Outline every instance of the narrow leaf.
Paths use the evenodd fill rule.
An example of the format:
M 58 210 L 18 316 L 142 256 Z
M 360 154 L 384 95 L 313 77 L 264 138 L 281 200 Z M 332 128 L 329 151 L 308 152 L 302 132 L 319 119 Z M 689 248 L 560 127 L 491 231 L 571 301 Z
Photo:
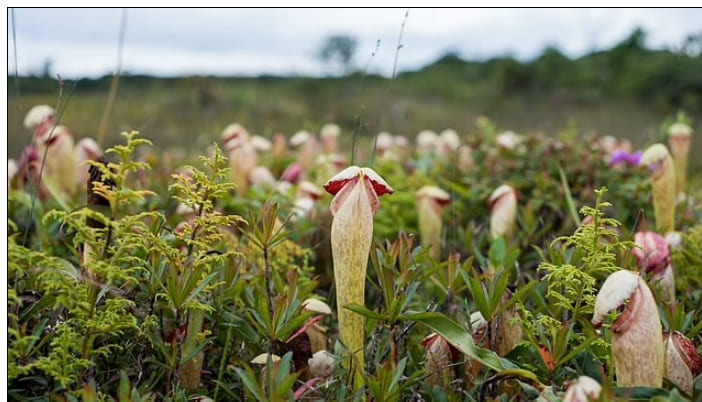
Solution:
M 496 354 L 489 350 L 481 348 L 475 345 L 471 334 L 469 333 L 458 324 L 442 314 L 433 312 L 426 312 L 406 315 L 402 317 L 405 320 L 417 322 L 424 325 L 440 335 L 448 342 L 469 357 L 494 370 L 499 372 L 506 369 L 518 368 L 513 363 L 506 359 L 501 358 Z

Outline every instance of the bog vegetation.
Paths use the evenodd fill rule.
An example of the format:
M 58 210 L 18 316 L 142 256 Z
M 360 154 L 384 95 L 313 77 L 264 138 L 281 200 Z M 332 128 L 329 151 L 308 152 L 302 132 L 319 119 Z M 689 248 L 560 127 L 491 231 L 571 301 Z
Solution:
M 33 125 L 35 144 L 47 157 L 27 157 L 9 184 L 8 259 L 8 396 L 13 399 L 40 398 L 146 400 L 199 398 L 269 400 L 312 399 L 337 400 L 483 400 L 487 398 L 571 400 L 578 392 L 610 398 L 692 397 L 699 364 L 695 349 L 701 338 L 702 236 L 699 175 L 692 175 L 690 183 L 673 183 L 670 194 L 656 190 L 677 171 L 666 145 L 657 144 L 636 155 L 625 141 L 564 131 L 550 135 L 497 132 L 492 122 L 482 118 L 470 133 L 423 131 L 414 140 L 381 132 L 372 143 L 358 143 L 354 161 L 373 168 L 354 168 L 337 147 L 346 130 L 327 124 L 319 135 L 301 131 L 290 139 L 278 135 L 272 143 L 235 123 L 225 128 L 220 146 L 215 142 L 191 165 L 155 150 L 138 132 L 123 133 L 123 142 L 91 162 L 88 180 L 61 187 L 52 147 L 71 135 L 50 124 Z M 623 342 L 679 362 L 635 367 L 647 377 L 630 379 L 622 360 L 627 358 Z M 671 153 L 680 160 L 678 138 L 691 139 L 689 126 L 680 121 L 668 129 Z M 640 287 L 626 278 L 621 284 L 606 285 L 617 271 L 643 278 Z M 645 315 L 659 327 L 646 331 L 636 309 L 651 306 Z M 603 286 L 614 286 L 625 295 L 598 294 Z
M 25 117 L 22 135 L 33 143 L 8 163 L 8 394 L 10 400 L 313 400 L 438 401 L 635 399 L 690 400 L 702 396 L 700 349 L 702 342 L 702 177 L 693 151 L 695 120 L 681 112 L 659 120 L 650 138 L 631 141 L 563 124 L 546 131 L 506 131 L 502 122 L 479 117 L 461 131 L 423 129 L 415 136 L 399 121 L 351 114 L 342 102 L 334 123 L 312 127 L 296 104 L 282 97 L 279 103 L 294 112 L 287 121 L 276 110 L 237 110 L 244 124 L 221 122 L 219 139 L 183 153 L 172 151 L 168 124 L 109 134 L 112 147 L 102 150 L 95 142 L 75 140 L 63 124 L 91 94 L 70 98 L 67 87 L 57 109 L 35 106 Z M 500 91 L 543 89 L 543 85 L 590 88 L 598 99 L 630 91 L 665 107 L 699 105 L 699 70 L 671 74 L 685 84 L 668 97 L 655 82 L 607 81 L 621 86 L 591 86 L 590 68 L 562 68 L 562 64 L 635 68 L 637 57 L 652 57 L 636 35 L 613 50 L 571 62 L 552 52 L 526 66 L 502 60 L 476 66 L 448 57 L 418 75 L 451 67 L 479 77 L 486 66 L 499 66 Z M 256 93 L 259 85 L 291 85 L 298 96 L 326 98 L 310 80 L 261 79 L 248 93 Z M 544 65 L 559 71 L 580 71 L 582 81 L 566 78 L 538 81 Z M 403 83 L 462 93 L 445 79 L 420 84 L 409 74 Z M 216 115 L 219 103 L 205 91 L 195 96 Z M 700 56 L 656 54 L 664 67 L 671 56 L 685 65 Z M 275 133 L 281 127 L 303 127 L 292 135 L 258 135 L 254 132 Z M 125 110 L 158 105 L 121 102 Z M 449 120 L 427 126 L 442 129 L 453 124 Z M 25 92 L 23 103 L 41 98 Z
M 531 61 L 519 61 L 508 56 L 482 61 L 466 61 L 449 52 L 432 64 L 417 71 L 400 72 L 393 84 L 387 78 L 358 71 L 347 76 L 322 78 L 265 76 L 255 77 L 199 77 L 163 78 L 125 74 L 122 78 L 110 122 L 109 145 L 116 145 L 120 140 L 114 133 L 136 129 L 148 134 L 160 147 L 162 143 L 184 147 L 207 147 L 227 124 L 237 120 L 251 131 L 269 136 L 277 132 L 291 133 L 300 129 L 315 131 L 329 120 L 354 130 L 362 118 L 361 133 L 368 137 L 382 130 L 411 135 L 427 127 L 437 130 L 452 127 L 462 132 L 469 130 L 478 116 L 488 116 L 504 127 L 530 131 L 556 132 L 574 121 L 583 132 L 594 132 L 631 139 L 637 147 L 654 141 L 661 136 L 661 121 L 683 109 L 698 125 L 702 116 L 702 35 L 692 36 L 672 50 L 652 50 L 645 47 L 645 32 L 636 30 L 616 46 L 572 59 L 552 47 Z M 9 155 L 17 155 L 27 143 L 21 127 L 22 116 L 29 106 L 36 104 L 56 104 L 57 87 L 54 73 L 20 78 L 17 84 L 12 76 L 8 80 Z M 80 79 L 72 92 L 73 82 L 67 81 L 65 92 L 71 103 L 62 116 L 77 136 L 95 136 L 105 105 L 105 95 L 110 88 L 111 76 L 96 79 Z M 356 58 L 362 66 L 371 55 L 358 52 Z M 387 52 L 394 44 L 383 43 L 380 51 Z M 702 151 L 702 142 L 692 142 L 696 152 Z M 702 167 L 697 160 L 690 160 L 696 167 Z

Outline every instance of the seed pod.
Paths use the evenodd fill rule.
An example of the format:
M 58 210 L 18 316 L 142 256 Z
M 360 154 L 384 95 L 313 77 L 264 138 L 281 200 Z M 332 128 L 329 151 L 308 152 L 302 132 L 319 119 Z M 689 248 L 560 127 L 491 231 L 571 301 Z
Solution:
M 268 377 L 267 376 L 267 368 L 268 354 L 264 353 L 258 355 L 249 362 L 254 365 L 261 366 L 260 379 L 264 389 L 267 391 L 268 387 L 266 386 Z M 274 376 L 277 376 L 280 366 L 281 358 L 277 355 L 271 353 L 272 371 Z
M 37 141 L 37 150 L 41 156 L 46 155 L 42 173 L 42 180 L 44 180 L 49 188 L 54 190 L 65 196 L 71 196 L 75 193 L 78 174 L 78 170 L 74 152 L 74 142 L 73 137 L 66 127 L 58 125 L 47 128 L 47 133 L 42 137 L 43 141 Z
M 677 194 L 685 194 L 686 190 L 686 182 L 688 158 L 692 137 L 692 129 L 687 125 L 683 123 L 675 123 L 669 127 L 669 143 L 675 167 L 676 187 Z
M 192 358 L 181 365 L 178 377 L 182 387 L 189 393 L 194 393 L 200 385 L 202 369 L 204 362 L 205 352 L 202 350 L 197 353 Z M 205 315 L 203 310 L 193 310 L 189 312 L 188 323 L 185 338 L 182 345 L 182 356 L 190 356 L 195 351 L 199 338 L 201 334 Z
M 355 381 L 356 387 L 361 386 L 364 363 L 364 321 L 363 317 L 346 309 L 345 305 L 354 304 L 363 305 L 367 264 L 373 236 L 373 217 L 379 207 L 379 196 L 395 192 L 377 173 L 370 169 L 352 166 L 333 176 L 324 186 L 325 190 L 335 196 L 330 207 L 333 218 L 331 232 L 332 253 L 339 322 L 339 335 L 342 342 L 353 355 L 356 376 Z
M 667 241 L 661 236 L 654 232 L 647 231 L 635 233 L 635 242 L 636 246 L 632 252 L 636 258 L 639 268 L 643 271 L 651 274 L 651 280 L 654 287 L 660 289 L 660 295 L 663 301 L 669 304 L 675 301 L 675 287 L 673 270 L 671 264 L 669 247 Z
M 305 171 L 310 171 L 312 167 L 316 157 L 320 152 L 320 148 L 319 143 L 315 135 L 303 130 L 297 132 L 290 138 L 289 142 L 292 147 L 297 149 L 297 162 L 302 165 Z
M 512 151 L 517 150 L 520 145 L 525 141 L 523 136 L 512 131 L 508 130 L 499 134 L 496 138 L 496 142 L 499 148 Z
M 326 333 L 327 329 L 323 326 L 315 323 L 306 329 L 307 334 L 309 338 L 312 354 L 326 349 Z M 329 315 L 333 314 L 331 308 L 324 302 L 320 300 L 311 298 L 304 301 L 302 304 L 305 309 L 320 314 Z
M 316 352 L 315 352 L 312 358 L 308 359 L 308 366 L 312 378 L 320 378 L 325 379 L 332 376 L 336 368 L 336 358 L 325 350 L 321 350 Z
M 226 127 L 222 133 L 221 137 L 224 143 L 224 148 L 228 154 L 233 182 L 237 185 L 237 194 L 247 194 L 249 187 L 249 180 L 251 172 L 258 164 L 258 156 L 250 142 L 248 131 L 241 125 L 234 123 Z
M 271 141 L 264 137 L 259 135 L 254 135 L 249 139 L 253 149 L 258 152 L 262 153 L 271 151 L 272 147 Z
M 329 153 L 336 153 L 338 148 L 337 141 L 338 143 L 338 138 L 341 132 L 340 127 L 335 124 L 331 123 L 323 126 L 320 131 L 320 136 L 323 144 L 324 152 Z
M 250 173 L 249 180 L 253 186 L 269 189 L 273 188 L 277 182 L 275 178 L 269 168 L 265 166 L 257 166 L 252 169 Z
M 284 134 L 280 133 L 276 133 L 273 138 L 272 152 L 273 160 L 277 162 L 282 161 L 286 156 L 288 151 L 287 146 L 287 139 Z
M 457 151 L 461 144 L 460 138 L 458 134 L 455 130 L 451 129 L 447 129 L 442 131 L 439 135 L 439 140 L 437 144 L 437 152 L 443 155 L 447 156 L 451 155 Z
M 474 168 L 475 164 L 473 157 L 473 151 L 471 147 L 467 145 L 465 145 L 461 147 L 460 146 L 459 150 L 457 166 L 460 171 L 465 174 L 470 172 Z
M 702 368 L 702 360 L 698 355 L 694 345 L 691 340 L 681 333 L 676 331 L 664 334 L 665 354 L 665 377 L 670 380 L 686 393 L 691 396 L 693 395 L 693 385 L 694 377 L 699 373 Z
M 17 164 L 18 166 L 18 173 L 20 177 L 20 185 L 23 189 L 28 185 L 34 186 L 37 194 L 40 200 L 45 201 L 50 196 L 50 192 L 46 185 L 46 180 L 42 177 L 40 177 L 41 157 L 36 147 L 30 145 L 25 148 L 21 155 Z
M 43 144 L 46 141 L 55 122 L 54 110 L 51 106 L 45 105 L 36 105 L 29 110 L 25 117 L 23 124 L 26 129 L 32 130 L 33 134 L 33 138 L 35 145 Z
M 421 342 L 425 349 L 425 362 L 424 366 L 425 370 L 427 383 L 430 387 L 437 386 L 445 390 L 449 389 L 450 383 L 454 380 L 452 365 L 452 356 L 450 346 L 446 340 L 436 333 L 431 333 Z
M 11 159 L 8 159 L 8 192 L 10 192 L 13 186 L 12 187 L 12 182 L 15 177 L 19 171 L 19 168 L 17 162 L 13 159 L 9 158 Z
M 488 346 L 487 343 L 488 323 L 480 312 L 476 311 L 470 315 L 471 322 L 472 336 L 475 345 L 484 348 Z M 475 385 L 482 369 L 482 364 L 479 362 L 468 357 L 466 357 L 465 375 L 466 385 L 466 390 L 471 390 Z
M 652 144 L 643 154 L 640 163 L 651 168 L 652 192 L 653 203 L 657 230 L 660 233 L 666 233 L 674 230 L 675 218 L 675 172 L 672 159 L 666 147 L 661 144 Z
M 80 140 L 75 146 L 74 151 L 74 155 L 78 171 L 77 176 L 78 184 L 83 185 L 87 180 L 89 176 L 89 165 L 84 161 L 91 160 L 95 161 L 102 157 L 103 153 L 98 144 L 91 138 L 87 137 Z
M 425 186 L 417 191 L 416 195 L 417 199 L 416 206 L 418 214 L 419 228 L 422 246 L 430 246 L 429 256 L 436 260 L 440 258 L 441 248 L 442 222 L 442 212 L 445 206 L 451 202 L 450 194 L 439 188 L 434 186 Z
M 657 306 L 652 293 L 640 276 L 630 271 L 620 270 L 610 275 L 605 281 L 597 295 L 592 322 L 596 327 L 602 325 L 606 317 L 615 311 L 620 313 L 611 326 L 613 334 L 612 349 L 618 387 L 661 387 L 664 368 L 664 353 L 661 324 Z
M 495 352 L 500 356 L 505 356 L 518 344 L 523 340 L 523 329 L 519 323 L 511 323 L 512 320 L 519 317 L 515 304 L 509 308 L 505 310 L 491 322 L 493 329 L 492 333 L 496 336 L 496 348 Z M 513 295 L 509 290 L 506 290 L 500 303 L 501 306 L 509 302 Z
M 376 141 L 376 151 L 378 156 L 382 158 L 392 148 L 394 144 L 394 139 L 393 135 L 384 131 L 377 134 Z
M 503 237 L 508 238 L 516 231 L 517 203 L 517 196 L 515 190 L 510 186 L 505 184 L 497 188 L 491 195 L 488 201 L 491 213 L 490 220 L 490 231 L 493 238 Z
M 434 131 L 430 130 L 423 130 L 418 133 L 416 139 L 417 147 L 417 151 L 420 155 L 429 152 L 435 151 L 436 147 L 439 137 Z

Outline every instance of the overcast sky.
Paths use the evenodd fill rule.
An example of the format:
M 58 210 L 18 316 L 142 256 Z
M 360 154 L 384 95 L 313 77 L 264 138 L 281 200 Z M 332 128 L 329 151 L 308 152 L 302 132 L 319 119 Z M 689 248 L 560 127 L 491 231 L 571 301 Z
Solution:
M 407 9 L 128 9 L 122 70 L 130 72 L 172 76 L 186 74 L 244 75 L 273 74 L 325 74 L 330 68 L 322 64 L 316 54 L 324 38 L 331 34 L 349 34 L 359 40 L 354 64 L 364 66 L 380 41 L 379 50 L 370 62 L 369 71 L 388 74 L 392 71 L 399 33 Z M 448 51 L 455 51 L 466 59 L 482 59 L 510 54 L 524 61 L 534 57 L 547 46 L 554 45 L 572 58 L 594 50 L 606 48 L 622 40 L 638 25 L 647 32 L 647 45 L 655 48 L 679 46 L 688 34 L 702 31 L 702 9 L 410 9 L 397 65 L 400 71 L 416 69 L 435 60 Z M 121 9 L 15 9 L 17 63 L 20 74 L 39 73 L 46 59 L 52 61 L 52 72 L 71 78 L 111 74 L 116 66 Z M 15 69 L 11 15 L 8 11 L 8 69 L 11 74 Z

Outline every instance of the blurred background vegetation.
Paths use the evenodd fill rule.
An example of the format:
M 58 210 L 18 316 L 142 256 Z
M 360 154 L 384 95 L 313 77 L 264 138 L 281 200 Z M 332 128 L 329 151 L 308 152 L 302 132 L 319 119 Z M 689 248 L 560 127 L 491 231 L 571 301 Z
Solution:
M 683 109 L 692 121 L 693 128 L 699 135 L 702 121 L 702 33 L 689 36 L 677 49 L 651 50 L 644 46 L 645 32 L 637 28 L 628 38 L 610 49 L 570 59 L 555 48 L 548 48 L 536 59 L 524 62 L 509 57 L 467 62 L 451 52 L 418 71 L 403 72 L 393 79 L 366 74 L 347 65 L 356 48 L 353 38 L 331 37 L 320 50 L 320 61 L 335 62 L 340 73 L 329 77 L 282 77 L 278 76 L 234 77 L 200 76 L 169 78 L 127 74 L 121 77 L 119 90 L 111 115 L 106 146 L 119 142 L 119 131 L 138 129 L 158 147 L 178 147 L 199 152 L 217 138 L 226 125 L 235 121 L 244 124 L 253 133 L 269 136 L 277 132 L 291 134 L 302 128 L 315 132 L 327 121 L 336 121 L 344 130 L 342 142 L 350 143 L 353 129 L 367 138 L 382 130 L 413 136 L 425 127 L 437 131 L 450 127 L 462 134 L 474 130 L 477 116 L 487 116 L 503 130 L 556 132 L 565 128 L 629 138 L 637 148 L 662 138 L 661 123 Z M 29 107 L 42 103 L 57 105 L 60 82 L 51 73 L 49 64 L 43 76 L 8 77 L 8 157 L 16 157 L 31 140 L 28 132 L 22 128 L 22 120 Z M 96 137 L 112 77 L 106 77 L 64 82 L 60 103 L 66 105 L 60 123 L 68 126 L 77 138 L 88 136 Z M 701 158 L 691 158 L 693 168 L 702 166 Z M 702 152 L 702 141 L 693 141 L 693 148 Z

